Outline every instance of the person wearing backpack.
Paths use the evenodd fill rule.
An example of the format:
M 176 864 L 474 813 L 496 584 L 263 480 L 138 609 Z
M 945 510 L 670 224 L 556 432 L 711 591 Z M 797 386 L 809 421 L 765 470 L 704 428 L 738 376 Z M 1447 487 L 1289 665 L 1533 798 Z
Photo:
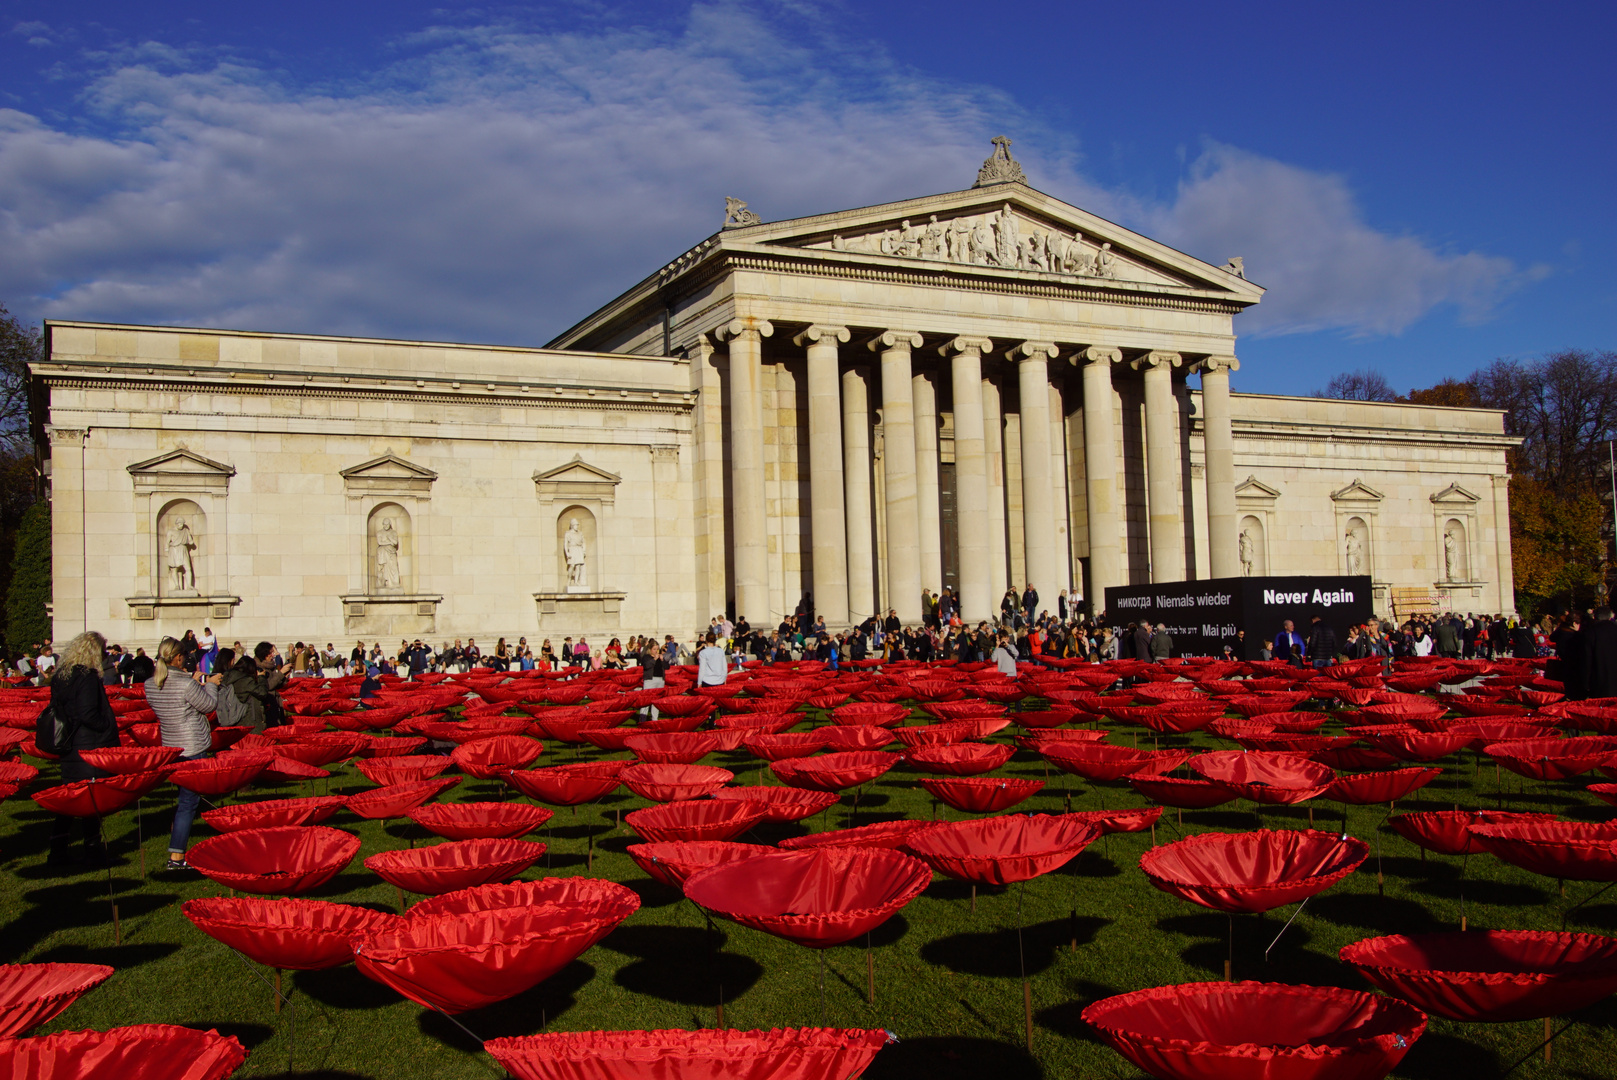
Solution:
M 207 714 L 217 709 L 218 687 L 224 673 L 208 676 L 188 674 L 183 666 L 185 655 L 182 642 L 166 636 L 160 644 L 154 675 L 144 683 L 148 705 L 157 714 L 163 745 L 183 749 L 179 761 L 197 760 L 211 755 L 212 736 Z M 167 869 L 171 871 L 185 871 L 191 869 L 185 859 L 191 829 L 201 797 L 188 788 L 181 788 L 172 824 Z
M 265 726 L 261 707 L 255 719 L 250 702 L 251 684 L 256 673 L 256 665 L 242 665 L 232 649 L 221 649 L 216 659 L 215 672 L 223 674 L 218 689 L 216 716 L 219 726 L 247 726 L 255 733 L 261 732 Z
M 60 754 L 60 772 L 64 783 L 109 775 L 83 761 L 78 751 L 119 746 L 117 726 L 103 680 L 102 662 L 107 643 L 101 634 L 86 631 L 69 642 L 50 677 L 50 717 L 42 715 L 41 734 L 49 727 L 48 747 L 42 740 L 39 749 Z M 76 857 L 72 852 L 72 817 L 59 814 L 54 816 L 48 865 L 80 864 L 101 865 L 106 861 L 98 817 L 79 818 L 84 851 Z

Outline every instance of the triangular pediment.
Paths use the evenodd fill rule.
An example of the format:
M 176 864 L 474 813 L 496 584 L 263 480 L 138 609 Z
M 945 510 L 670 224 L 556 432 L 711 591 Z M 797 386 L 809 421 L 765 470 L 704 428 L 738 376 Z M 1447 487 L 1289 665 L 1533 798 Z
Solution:
M 1384 499 L 1384 494 L 1369 486 L 1357 477 L 1352 482 L 1331 494 L 1332 501 L 1380 501 Z
M 347 480 L 363 479 L 374 480 L 434 480 L 438 477 L 437 473 L 389 453 L 343 470 L 339 473 Z
M 1242 498 L 1276 499 L 1282 493 L 1277 489 L 1256 479 L 1254 475 L 1249 475 L 1245 480 L 1236 486 L 1234 490 L 1237 497 Z
M 1455 482 L 1429 497 L 1433 504 L 1463 505 L 1470 505 L 1480 502 L 1480 497 Z
M 576 454 L 570 461 L 548 470 L 536 471 L 531 478 L 537 483 L 586 483 L 595 484 L 604 483 L 616 484 L 621 482 L 621 476 L 583 461 L 581 457 Z
M 236 474 L 235 467 L 202 456 L 186 449 L 180 448 L 152 458 L 126 466 L 130 475 L 196 476 L 229 477 Z
M 1025 274 L 1096 286 L 1210 293 L 1246 303 L 1256 302 L 1264 291 L 1231 269 L 1216 267 L 1016 182 L 846 211 L 727 229 L 684 258 L 698 260 L 712 247 L 791 248 L 820 252 L 826 259 L 946 267 L 973 274 Z

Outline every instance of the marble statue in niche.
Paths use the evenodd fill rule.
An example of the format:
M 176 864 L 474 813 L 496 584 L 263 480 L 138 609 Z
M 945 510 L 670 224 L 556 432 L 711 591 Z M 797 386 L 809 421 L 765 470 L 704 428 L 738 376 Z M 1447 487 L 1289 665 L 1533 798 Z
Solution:
M 1241 568 L 1242 576 L 1252 576 L 1254 568 L 1255 554 L 1255 544 L 1250 529 L 1242 529 L 1238 536 L 1238 555 Z
M 1355 576 L 1364 574 L 1364 545 L 1357 529 L 1350 527 L 1346 532 L 1344 538 L 1346 570 L 1347 574 Z
M 383 590 L 397 589 L 401 586 L 400 553 L 401 539 L 393 520 L 391 517 L 382 519 L 377 531 L 375 556 L 376 574 L 376 588 Z
M 1455 530 L 1451 529 L 1445 532 L 1443 541 L 1445 581 L 1452 582 L 1460 580 L 1461 573 L 1459 540 Z
M 182 517 L 176 520 L 165 535 L 166 567 L 175 591 L 195 591 L 197 583 L 193 554 L 197 546 L 196 540 L 186 519 Z
M 587 588 L 586 575 L 586 543 L 577 518 L 570 519 L 569 527 L 563 537 L 563 554 L 567 569 L 569 590 Z

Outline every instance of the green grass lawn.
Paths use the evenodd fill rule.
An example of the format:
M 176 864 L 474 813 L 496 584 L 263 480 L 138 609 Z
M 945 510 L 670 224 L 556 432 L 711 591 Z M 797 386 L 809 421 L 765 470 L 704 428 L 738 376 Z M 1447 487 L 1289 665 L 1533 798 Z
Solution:
M 595 805 L 556 812 L 549 857 L 524 876 L 593 874 L 628 884 L 644 901 L 635 916 L 557 975 L 521 997 L 457 1017 L 478 1038 L 567 1030 L 714 1027 L 722 991 L 725 1026 L 744 1029 L 813 1025 L 886 1028 L 901 1039 L 879 1053 L 867 1077 L 949 1080 L 1138 1076 L 1138 1072 L 1089 1033 L 1078 1014 L 1092 1000 L 1125 990 L 1222 977 L 1227 918 L 1156 891 L 1137 867 L 1151 833 L 1108 836 L 1059 871 L 1016 888 L 981 890 L 972 912 L 969 886 L 941 879 L 872 936 L 877 1000 L 869 1004 L 864 943 L 827 950 L 823 1019 L 815 953 L 743 927 L 720 922 L 710 937 L 704 916 L 676 892 L 645 877 L 624 852 L 637 838 L 615 816 L 648 804 L 622 789 Z M 0 962 L 91 961 L 113 965 L 118 973 L 39 1032 L 171 1022 L 235 1034 L 252 1052 L 240 1074 L 327 1077 L 491 1077 L 502 1073 L 466 1030 L 346 968 L 286 976 L 293 1008 L 277 1016 L 263 970 L 195 929 L 179 912 L 182 900 L 225 893 L 199 874 L 139 876 L 135 814 L 127 810 L 107 822 L 123 943 L 114 944 L 105 872 L 62 875 L 43 864 L 50 821 L 26 793 L 55 780 L 48 768 L 34 785 L 0 806 Z M 1429 856 L 1383 827 L 1384 807 L 1352 807 L 1347 830 L 1379 847 L 1385 894 L 1378 889 L 1378 857 L 1306 906 L 1265 960 L 1264 951 L 1293 909 L 1235 919 L 1235 978 L 1362 987 L 1356 973 L 1336 959 L 1340 946 L 1378 934 L 1459 928 L 1461 860 Z M 1562 911 L 1598 887 L 1570 882 L 1563 900 L 1554 883 L 1485 856 L 1472 856 L 1462 882 L 1471 929 L 1559 929 Z M 1463 1025 L 1434 1018 L 1396 1075 L 1415 1078 L 1499 1076 L 1539 1042 L 1541 1024 Z M 1603 1078 L 1617 1075 L 1617 1004 L 1610 1000 L 1583 1013 L 1555 1043 L 1551 1065 L 1535 1054 L 1514 1076 Z M 375 823 L 340 814 L 329 823 L 362 836 L 360 856 L 313 897 L 396 910 L 395 890 L 363 868 L 364 857 L 423 837 L 410 822 Z M 1501 806 L 1493 766 L 1467 753 L 1399 810 Z M 1590 777 L 1545 787 L 1505 773 L 1504 807 L 1554 811 L 1579 820 L 1604 820 L 1611 810 L 1581 790 Z M 1131 789 L 1052 774 L 1044 791 L 1016 809 L 1046 812 L 1145 804 Z M 934 815 L 934 803 L 903 764 L 864 791 L 858 822 Z M 1207 830 L 1243 831 L 1255 827 L 1250 803 L 1162 817 L 1156 842 Z M 164 861 L 173 787 L 143 803 L 145 866 L 153 872 Z M 851 797 L 803 825 L 761 826 L 748 838 L 760 842 L 851 825 Z M 1568 929 L 1606 932 L 1617 926 L 1617 889 L 1573 913 Z M 1033 1050 L 1026 1049 L 1016 927 L 1020 903 L 1034 1013 Z M 514 796 L 504 785 L 468 779 L 445 797 L 456 801 Z M 760 783 L 757 761 L 739 751 L 703 759 L 738 772 L 738 783 Z M 1264 808 L 1265 827 L 1306 827 L 1309 810 Z M 350 767 L 333 771 L 331 793 L 355 793 L 372 785 Z M 1000 774 L 1044 777 L 1043 761 L 1024 751 Z M 255 788 L 248 799 L 309 794 L 306 784 Z M 1340 827 L 1341 807 L 1321 802 L 1313 809 L 1320 827 Z M 549 743 L 542 766 L 586 756 Z M 1173 744 L 1212 750 L 1230 745 L 1200 734 Z M 1120 730 L 1110 739 L 1128 746 L 1135 736 Z M 593 834 L 594 862 L 586 867 L 587 839 Z

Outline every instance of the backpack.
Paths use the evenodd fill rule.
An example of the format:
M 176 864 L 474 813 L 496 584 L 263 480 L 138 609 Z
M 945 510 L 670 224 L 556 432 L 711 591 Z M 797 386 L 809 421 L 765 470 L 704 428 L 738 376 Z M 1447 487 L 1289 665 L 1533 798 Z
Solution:
M 247 720 L 248 707 L 236 694 L 233 686 L 227 687 L 222 685 L 217 688 L 216 717 L 220 726 L 240 726 Z
M 45 754 L 60 756 L 64 748 L 71 743 L 72 732 L 67 723 L 58 717 L 52 705 L 47 704 L 36 720 L 35 742 L 38 749 Z

